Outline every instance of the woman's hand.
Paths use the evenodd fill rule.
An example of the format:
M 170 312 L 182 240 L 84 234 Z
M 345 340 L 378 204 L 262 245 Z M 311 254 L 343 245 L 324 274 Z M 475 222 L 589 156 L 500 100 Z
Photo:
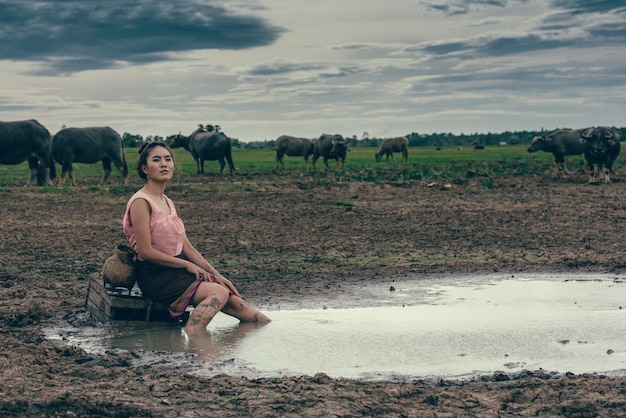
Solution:
M 204 278 L 209 277 L 209 273 L 207 271 L 196 265 L 191 262 L 189 262 L 187 268 L 186 268 L 188 272 L 195 275 L 196 280 L 206 279 Z
M 196 265 L 192 263 L 188 263 L 191 264 L 187 267 L 187 271 L 188 271 L 196 276 L 196 280 L 202 280 L 217 283 L 227 288 L 231 294 L 241 297 L 239 293 L 230 280 L 229 280 L 224 277 L 216 270 L 212 273 L 207 271 Z
M 224 286 L 229 290 L 231 294 L 241 297 L 239 293 L 230 280 L 229 280 L 222 276 L 219 272 L 215 271 L 214 274 L 208 273 L 210 274 L 209 279 L 204 279 L 210 281 L 214 281 Z

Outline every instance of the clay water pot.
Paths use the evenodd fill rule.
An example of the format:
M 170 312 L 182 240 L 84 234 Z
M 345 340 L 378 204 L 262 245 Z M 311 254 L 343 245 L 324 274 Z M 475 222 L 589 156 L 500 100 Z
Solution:
M 131 247 L 124 245 L 118 245 L 114 251 L 113 255 L 108 258 L 105 262 L 102 270 L 104 282 L 109 284 L 114 287 L 123 287 L 131 290 L 135 283 L 135 259 L 136 253 Z

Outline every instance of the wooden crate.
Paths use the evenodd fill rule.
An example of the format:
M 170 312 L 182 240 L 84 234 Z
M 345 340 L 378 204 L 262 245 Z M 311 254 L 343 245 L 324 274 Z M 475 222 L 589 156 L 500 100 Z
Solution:
M 186 322 L 191 308 L 179 318 L 171 318 L 167 306 L 163 304 L 143 297 L 140 290 L 136 286 L 130 290 L 123 288 L 115 288 L 105 285 L 101 275 L 93 275 L 90 280 L 86 300 L 85 306 L 97 320 L 104 322 L 111 320 Z

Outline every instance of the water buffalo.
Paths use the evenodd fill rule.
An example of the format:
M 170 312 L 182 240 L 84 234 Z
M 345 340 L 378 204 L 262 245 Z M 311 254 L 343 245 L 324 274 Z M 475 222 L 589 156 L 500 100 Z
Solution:
M 284 170 L 283 158 L 285 155 L 290 156 L 302 156 L 304 159 L 304 163 L 305 169 L 308 169 L 308 157 L 314 153 L 314 145 L 312 140 L 306 138 L 302 138 L 285 135 L 278 137 L 275 143 L 276 155 L 276 160 L 275 167 L 277 170 L 279 163 Z
M 337 134 L 332 135 L 330 134 L 322 134 L 318 139 L 314 141 L 314 152 L 312 161 L 314 169 L 317 159 L 322 155 L 326 169 L 330 169 L 328 163 L 328 159 L 335 159 L 337 169 L 341 163 L 341 168 L 343 169 L 348 148 L 347 145 L 349 141 L 344 139 L 341 135 Z
M 550 152 L 555 156 L 554 170 L 553 174 L 558 175 L 560 166 L 565 174 L 572 174 L 567 168 L 565 161 L 565 156 L 572 155 L 580 155 L 584 153 L 584 146 L 583 141 L 580 135 L 584 129 L 560 129 L 543 136 L 535 136 L 526 152 L 531 153 L 541 150 L 546 152 Z
M 390 156 L 395 162 L 394 152 L 402 152 L 402 162 L 408 162 L 408 146 L 409 142 L 406 137 L 396 137 L 394 138 L 388 138 L 383 141 L 380 146 L 375 156 L 376 161 L 379 162 L 382 160 L 383 155 L 385 155 L 388 162 Z
M 42 183 L 46 185 L 52 185 L 52 180 L 56 173 L 54 164 L 51 158 L 50 150 L 51 136 L 48 130 L 36 120 L 23 120 L 25 121 L 5 122 L 0 122 L 0 146 L 2 149 L 0 156 L 0 164 L 15 165 L 27 160 L 30 171 L 30 175 L 25 186 L 30 186 L 40 173 L 43 173 Z
M 230 169 L 230 174 L 233 175 L 234 167 L 232 156 L 232 142 L 230 138 L 221 131 L 216 130 L 208 132 L 203 129 L 196 129 L 189 137 L 179 134 L 167 143 L 172 148 L 178 148 L 182 147 L 191 153 L 197 165 L 197 174 L 204 174 L 204 160 L 214 161 L 217 160 L 220 166 L 220 175 L 222 175 L 225 164 L 225 160 L 227 161 Z
M 594 183 L 594 165 L 597 165 L 598 170 L 601 171 L 601 180 L 608 185 L 611 181 L 612 166 L 620 152 L 620 136 L 615 128 L 602 126 L 589 128 L 580 133 L 580 137 L 584 140 L 584 153 L 590 173 L 589 183 Z
M 106 183 L 111 173 L 111 163 L 113 162 L 122 175 L 124 184 L 128 182 L 128 169 L 124 154 L 124 148 L 121 136 L 116 131 L 109 127 L 89 127 L 85 128 L 63 128 L 53 136 L 51 149 L 53 159 L 63 167 L 59 185 L 63 186 L 68 173 L 72 185 L 76 185 L 72 164 L 79 163 L 91 164 L 101 161 L 104 171 L 100 184 Z

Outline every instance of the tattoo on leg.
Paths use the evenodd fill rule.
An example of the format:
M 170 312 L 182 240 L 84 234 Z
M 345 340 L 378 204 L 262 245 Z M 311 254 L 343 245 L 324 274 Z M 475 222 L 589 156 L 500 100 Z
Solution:
M 203 300 L 195 307 L 190 316 L 185 327 L 188 330 L 192 330 L 206 327 L 217 313 L 221 310 L 222 304 L 217 296 L 212 296 Z
M 207 306 L 219 310 L 221 309 L 221 303 L 218 297 L 214 296 L 213 296 L 209 302 Z

